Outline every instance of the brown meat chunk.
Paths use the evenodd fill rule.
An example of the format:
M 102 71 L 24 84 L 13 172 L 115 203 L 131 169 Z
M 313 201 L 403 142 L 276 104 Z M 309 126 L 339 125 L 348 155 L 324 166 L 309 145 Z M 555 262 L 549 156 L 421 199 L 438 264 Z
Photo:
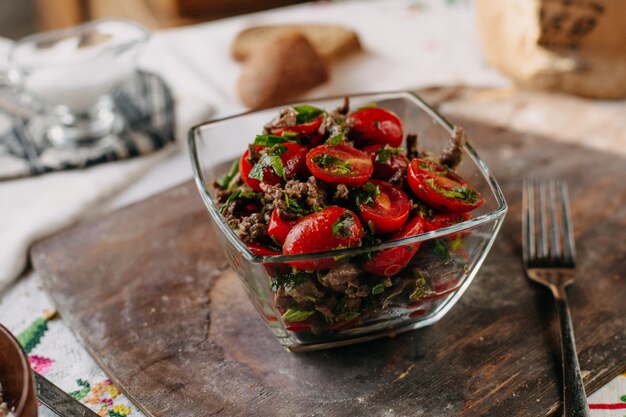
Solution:
M 450 138 L 450 142 L 447 148 L 442 153 L 439 158 L 439 163 L 453 169 L 457 167 L 461 161 L 462 157 L 463 147 L 465 146 L 467 139 L 467 135 L 463 128 L 454 125 L 453 133 Z
M 264 126 L 264 133 L 267 134 L 271 133 L 272 130 L 277 128 L 294 127 L 297 123 L 297 112 L 292 108 L 286 108 L 281 110 L 279 114 L 271 121 Z
M 314 302 L 323 297 L 324 293 L 320 291 L 317 287 L 314 282 L 309 280 L 303 282 L 292 288 L 287 289 L 284 293 L 292 298 L 298 303 Z
M 320 208 L 325 207 L 326 203 L 326 195 L 322 185 L 314 176 L 310 176 L 306 183 L 308 187 L 306 200 L 306 204 L 308 208 L 314 211 Z
M 335 192 L 333 198 L 336 200 L 344 200 L 348 199 L 349 195 L 349 191 L 348 187 L 344 184 L 338 184 Z
M 411 160 L 415 158 L 419 158 L 420 154 L 418 148 L 418 136 L 415 134 L 407 134 L 406 138 L 407 152 L 406 154 L 408 159 Z
M 236 231 L 237 236 L 244 242 L 259 242 L 267 238 L 267 226 L 263 215 L 259 213 L 254 213 L 249 216 L 244 217 L 238 225 Z
M 327 273 L 322 275 L 318 275 L 318 279 L 321 284 L 335 291 L 341 292 L 345 292 L 349 286 L 355 287 L 361 285 L 358 281 L 358 277 L 361 271 L 354 265 L 348 262 L 349 263 L 343 263 L 332 269 Z

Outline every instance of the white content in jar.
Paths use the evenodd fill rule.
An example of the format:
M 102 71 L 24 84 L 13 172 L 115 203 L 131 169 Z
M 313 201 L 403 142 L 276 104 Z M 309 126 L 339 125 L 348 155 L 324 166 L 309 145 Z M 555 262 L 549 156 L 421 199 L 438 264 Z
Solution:
M 8 407 L 7 403 L 3 401 L 2 392 L 2 386 L 0 383 L 0 417 L 15 417 L 13 413 L 8 409 Z

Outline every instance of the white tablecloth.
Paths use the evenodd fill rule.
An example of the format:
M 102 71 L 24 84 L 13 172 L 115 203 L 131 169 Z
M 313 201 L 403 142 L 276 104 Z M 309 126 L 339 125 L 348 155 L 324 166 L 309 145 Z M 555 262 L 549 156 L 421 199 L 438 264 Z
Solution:
M 178 29 L 163 31 L 156 34 L 141 59 L 141 67 L 161 73 L 172 87 L 179 102 L 179 152 L 127 163 L 133 166 L 131 179 L 124 180 L 124 163 L 93 168 L 82 173 L 54 174 L 31 181 L 50 182 L 62 193 L 63 181 L 56 181 L 55 176 L 69 175 L 84 186 L 107 177 L 96 172 L 109 170 L 116 178 L 114 186 L 103 184 L 103 192 L 66 197 L 72 200 L 55 201 L 58 217 L 39 232 L 38 237 L 95 212 L 110 210 L 141 199 L 189 178 L 191 171 L 183 141 L 185 130 L 212 107 L 217 118 L 245 110 L 237 99 L 234 86 L 241 67 L 229 57 L 230 42 L 239 30 L 251 24 L 303 21 L 333 22 L 351 27 L 358 31 L 366 53 L 354 55 L 334 65 L 330 82 L 310 92 L 309 97 L 368 91 L 395 90 L 437 84 L 506 85 L 508 81 L 485 65 L 481 54 L 470 0 L 388 1 L 326 2 L 308 4 Z M 141 416 L 140 412 L 114 387 L 60 319 L 50 318 L 47 311 L 54 306 L 41 288 L 40 279 L 35 273 L 27 272 L 0 294 L 0 321 L 21 337 L 26 344 L 34 367 L 64 389 L 91 406 L 102 416 Z M 612 405 L 613 410 L 593 409 L 593 416 L 624 416 L 626 411 L 617 408 L 626 402 L 626 378 L 619 377 L 592 396 L 591 403 Z M 45 207 L 29 209 L 29 218 L 44 216 Z M 0 199 L 0 217 L 6 208 Z M 53 415 L 41 407 L 41 416 Z

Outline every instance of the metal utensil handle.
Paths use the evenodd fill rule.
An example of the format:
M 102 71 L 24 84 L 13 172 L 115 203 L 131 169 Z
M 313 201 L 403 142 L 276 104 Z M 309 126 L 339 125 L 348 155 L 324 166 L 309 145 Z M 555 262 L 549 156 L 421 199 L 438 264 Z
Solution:
M 45 378 L 36 372 L 34 372 L 35 381 L 37 390 L 37 398 L 52 411 L 59 416 L 66 417 L 70 416 L 85 417 L 99 417 L 97 414 L 62 390 Z
M 567 417 L 590 417 L 589 408 L 580 370 L 575 343 L 572 322 L 564 289 L 562 287 L 555 296 L 557 313 L 559 318 L 562 360 L 563 370 L 564 414 Z

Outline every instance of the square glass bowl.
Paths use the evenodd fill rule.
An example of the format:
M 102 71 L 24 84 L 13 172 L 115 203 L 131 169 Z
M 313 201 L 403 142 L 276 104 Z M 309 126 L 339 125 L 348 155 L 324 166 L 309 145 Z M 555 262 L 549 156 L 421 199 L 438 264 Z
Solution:
M 485 164 L 468 143 L 463 150 L 463 160 L 456 171 L 482 194 L 486 203 L 473 212 L 470 219 L 442 229 L 375 245 L 311 254 L 259 256 L 251 252 L 222 218 L 211 185 L 262 131 L 264 125 L 273 119 L 284 106 L 251 112 L 206 123 L 192 128 L 188 139 L 195 180 L 230 264 L 241 280 L 247 294 L 261 316 L 282 345 L 293 352 L 327 348 L 357 343 L 430 325 L 441 319 L 456 303 L 471 283 L 494 241 L 508 209 L 501 189 Z M 449 143 L 453 126 L 417 96 L 408 92 L 388 93 L 354 95 L 350 97 L 350 109 L 374 103 L 379 107 L 394 111 L 404 123 L 404 133 L 418 134 L 420 149 L 439 154 Z M 334 280 L 324 271 L 309 273 L 295 270 L 292 265 L 298 261 L 329 261 L 352 271 L 364 260 L 373 254 L 386 249 L 407 250 L 417 245 L 421 246 L 406 267 L 388 278 L 362 272 L 346 281 Z M 341 106 L 344 97 L 310 100 L 305 103 L 330 111 Z M 326 308 L 333 308 L 332 320 L 320 312 Z

